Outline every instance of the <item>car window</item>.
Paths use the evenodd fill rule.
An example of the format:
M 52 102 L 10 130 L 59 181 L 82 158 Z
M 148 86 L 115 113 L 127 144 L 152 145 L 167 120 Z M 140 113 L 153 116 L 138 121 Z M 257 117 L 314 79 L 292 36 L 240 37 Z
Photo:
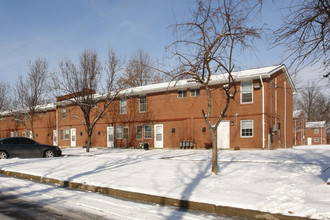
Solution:
M 10 138 L 12 139 L 7 139 L 2 142 L 5 144 L 19 144 L 19 139 L 17 138 Z
M 25 138 L 21 138 L 20 141 L 21 144 L 25 144 L 32 145 L 36 143 L 33 141 L 33 140 Z

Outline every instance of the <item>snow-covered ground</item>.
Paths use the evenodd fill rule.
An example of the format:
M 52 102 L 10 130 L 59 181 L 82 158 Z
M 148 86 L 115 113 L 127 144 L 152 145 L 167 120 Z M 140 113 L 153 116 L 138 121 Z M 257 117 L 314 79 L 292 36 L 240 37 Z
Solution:
M 68 181 L 143 193 L 212 204 L 257 210 L 288 215 L 303 216 L 321 219 L 330 219 L 330 185 L 326 185 L 330 176 L 330 144 L 321 146 L 303 146 L 292 149 L 274 150 L 219 151 L 219 158 L 220 173 L 216 176 L 211 173 L 211 150 L 151 150 L 147 151 L 135 149 L 93 149 L 88 153 L 84 152 L 85 149 L 75 148 L 63 149 L 64 157 L 47 159 L 40 158 L 36 159 L 23 159 L 15 158 L 7 160 L 0 160 L 0 169 Z

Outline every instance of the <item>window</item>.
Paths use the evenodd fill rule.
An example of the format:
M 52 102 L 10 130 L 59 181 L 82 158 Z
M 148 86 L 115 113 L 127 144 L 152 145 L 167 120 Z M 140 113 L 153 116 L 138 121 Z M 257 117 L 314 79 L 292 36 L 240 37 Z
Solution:
M 200 89 L 198 88 L 193 88 L 195 89 L 190 89 L 190 95 L 191 97 L 195 97 L 200 95 Z
M 253 137 L 253 120 L 241 120 L 241 137 Z
M 178 93 L 178 98 L 183 98 L 187 97 L 187 90 L 179 90 Z
M 315 134 L 319 134 L 319 128 L 315 128 L 314 131 Z
M 69 140 L 69 129 L 64 129 L 64 136 L 65 140 Z
M 315 142 L 319 142 L 319 138 L 317 137 L 315 137 L 314 140 Z
M 243 82 L 245 83 L 241 83 L 241 103 L 252 103 L 253 101 L 253 82 Z
M 152 126 L 150 125 L 145 125 L 144 128 L 144 138 L 147 139 L 151 139 L 152 137 Z
M 64 119 L 66 118 L 66 106 L 62 106 L 61 113 L 61 118 Z
M 129 137 L 129 128 L 128 127 L 124 127 L 123 130 L 123 139 L 128 139 Z
M 63 130 L 60 130 L 60 140 L 63 140 Z
M 35 142 L 33 140 L 25 138 L 20 138 L 19 141 L 20 139 L 20 144 L 24 144 L 33 145 L 37 142 Z
M 117 126 L 116 129 L 116 139 L 123 139 L 123 127 L 121 126 Z
M 140 96 L 139 99 L 139 112 L 146 112 L 147 108 L 147 103 L 146 96 Z
M 127 99 L 125 98 L 121 98 L 120 101 L 120 114 L 127 114 Z
M 136 139 L 141 140 L 142 138 L 142 133 L 143 132 L 142 128 L 143 130 L 142 126 L 137 126 L 136 135 Z

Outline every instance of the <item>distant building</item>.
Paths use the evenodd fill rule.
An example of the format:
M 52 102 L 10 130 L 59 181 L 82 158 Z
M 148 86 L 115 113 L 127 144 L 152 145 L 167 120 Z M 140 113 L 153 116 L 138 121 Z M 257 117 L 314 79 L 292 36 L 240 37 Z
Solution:
M 305 119 L 304 114 L 302 110 L 294 110 L 293 113 L 293 126 L 294 140 L 294 144 L 295 146 L 300 145 L 304 145 L 305 143 L 305 138 L 304 134 L 305 130 Z
M 151 148 L 208 148 L 211 144 L 211 137 L 202 114 L 202 109 L 207 110 L 207 98 L 205 90 L 198 84 L 189 80 L 181 80 L 174 82 L 169 82 L 131 88 L 121 91 L 118 97 L 110 106 L 95 127 L 92 137 L 92 146 L 99 147 L 138 147 L 145 143 Z M 285 65 L 279 65 L 234 72 L 233 75 L 236 83 L 237 93 L 235 97 L 231 102 L 225 118 L 220 124 L 217 130 L 218 149 L 249 149 L 254 148 L 258 149 L 287 148 L 292 147 L 296 138 L 293 137 L 293 95 L 296 91 Z M 70 94 L 66 96 L 58 97 L 57 102 L 40 109 L 39 117 L 35 118 L 34 127 L 36 140 L 43 143 L 71 147 L 82 146 L 86 145 L 87 135 L 83 125 L 79 119 L 82 115 L 81 110 L 76 106 L 69 103 L 65 100 Z M 0 113 L 0 137 L 19 136 L 29 135 L 28 123 L 23 124 L 24 114 L 16 115 L 12 112 L 8 111 Z M 226 84 L 226 77 L 222 74 L 212 76 L 211 85 L 214 89 L 212 95 L 213 102 L 211 119 L 216 120 L 223 106 L 223 96 L 219 88 Z M 101 100 L 95 108 L 96 112 L 102 103 Z M 296 134 L 300 133 L 300 127 Z
M 309 145 L 318 145 L 327 144 L 327 140 L 326 123 L 325 121 L 318 121 L 316 122 L 306 122 L 306 127 L 305 125 L 306 131 L 305 129 L 306 144 Z

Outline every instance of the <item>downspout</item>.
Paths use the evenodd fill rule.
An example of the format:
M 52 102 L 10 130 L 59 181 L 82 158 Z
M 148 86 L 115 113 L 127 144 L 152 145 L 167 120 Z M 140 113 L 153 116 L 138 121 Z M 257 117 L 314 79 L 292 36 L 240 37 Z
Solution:
M 58 123 L 59 123 L 58 120 L 58 107 L 56 104 L 56 137 L 57 147 L 59 144 L 59 135 L 58 126 L 59 128 Z
M 285 100 L 284 107 L 284 143 L 285 149 L 287 144 L 286 141 L 286 131 L 287 133 L 286 128 L 286 115 L 287 117 L 286 112 L 286 103 L 287 105 L 286 100 L 287 100 L 286 95 L 287 91 L 286 93 L 286 82 L 284 82 L 284 96 Z
M 321 127 L 321 145 L 323 145 L 323 127 Z
M 264 92 L 264 84 L 261 76 L 260 74 L 260 79 L 262 86 L 262 149 L 266 148 L 265 147 L 265 107 Z

